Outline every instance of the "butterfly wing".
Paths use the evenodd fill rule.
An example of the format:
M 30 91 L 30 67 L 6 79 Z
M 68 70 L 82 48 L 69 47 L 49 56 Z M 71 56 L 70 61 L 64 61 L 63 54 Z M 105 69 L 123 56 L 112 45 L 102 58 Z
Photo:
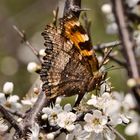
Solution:
M 85 59 L 86 63 L 84 64 L 88 64 L 88 69 L 94 76 L 94 72 L 98 71 L 99 67 L 98 61 L 96 57 L 95 53 L 92 47 L 92 44 L 85 30 L 77 18 L 72 15 L 68 15 L 70 16 L 66 16 L 60 20 L 61 25 L 63 28 L 63 35 L 67 38 L 72 41 L 79 51 L 82 56 Z
M 88 84 L 92 77 L 92 76 L 87 69 L 82 63 L 84 63 L 84 59 L 80 61 L 81 55 L 73 45 L 75 45 L 71 41 L 62 36 L 61 29 L 57 28 L 53 26 L 47 25 L 45 30 L 42 34 L 45 40 L 45 44 L 46 48 L 45 53 L 46 51 L 46 56 L 44 56 L 43 60 L 42 68 L 40 73 L 41 79 L 43 82 L 43 90 L 45 90 L 47 95 L 47 97 L 53 98 L 57 96 L 62 95 L 71 96 L 75 94 L 82 94 L 86 92 Z

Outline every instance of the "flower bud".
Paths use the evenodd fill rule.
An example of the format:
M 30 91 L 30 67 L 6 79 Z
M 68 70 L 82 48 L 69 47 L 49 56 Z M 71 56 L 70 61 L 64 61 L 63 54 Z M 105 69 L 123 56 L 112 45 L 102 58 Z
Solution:
M 131 78 L 129 80 L 128 78 L 127 85 L 131 88 L 137 85 L 137 83 L 135 79 Z
M 108 14 L 110 14 L 112 12 L 112 8 L 110 4 L 105 4 L 103 5 L 102 5 L 101 9 L 103 13 Z
M 47 114 L 43 114 L 41 117 L 42 120 L 47 120 L 48 116 Z
M 45 56 L 46 55 L 45 50 L 46 49 L 41 49 L 39 52 L 40 57 L 41 56 Z
M 27 67 L 27 70 L 31 73 L 36 72 L 38 69 L 38 65 L 34 62 L 30 62 Z
M 11 94 L 13 92 L 14 84 L 11 82 L 6 82 L 3 87 L 3 92 L 6 94 Z
M 47 139 L 49 140 L 53 140 L 54 138 L 54 134 L 53 133 L 49 133 L 48 135 L 47 133 Z

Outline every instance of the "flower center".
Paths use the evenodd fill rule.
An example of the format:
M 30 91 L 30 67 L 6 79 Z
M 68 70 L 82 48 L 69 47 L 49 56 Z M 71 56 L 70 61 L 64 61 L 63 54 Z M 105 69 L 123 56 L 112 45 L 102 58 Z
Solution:
M 94 118 L 93 121 L 94 126 L 95 125 L 99 125 L 100 123 L 100 122 L 99 118 Z

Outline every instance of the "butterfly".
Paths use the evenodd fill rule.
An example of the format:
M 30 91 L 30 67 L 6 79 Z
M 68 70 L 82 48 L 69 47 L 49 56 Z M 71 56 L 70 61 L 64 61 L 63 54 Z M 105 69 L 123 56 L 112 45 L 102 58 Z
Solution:
M 46 48 L 45 51 L 46 55 L 43 57 L 43 61 L 42 66 L 40 73 L 41 80 L 43 81 L 43 85 L 42 87 L 46 94 L 47 98 L 52 99 L 62 95 L 65 96 L 71 96 L 77 94 L 78 94 L 77 104 L 81 100 L 85 93 L 93 90 L 98 85 L 99 85 L 102 80 L 103 75 L 99 70 L 99 64 L 94 51 L 92 47 L 92 44 L 85 30 L 77 18 L 72 15 L 68 15 L 60 19 L 60 23 L 57 27 L 52 24 L 45 26 L 45 30 L 42 34 L 45 40 L 44 44 Z

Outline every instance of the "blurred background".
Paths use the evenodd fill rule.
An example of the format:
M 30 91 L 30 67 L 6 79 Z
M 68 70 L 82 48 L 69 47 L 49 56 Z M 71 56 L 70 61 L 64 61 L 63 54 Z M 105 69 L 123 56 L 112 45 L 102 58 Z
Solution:
M 39 50 L 44 47 L 43 45 L 44 41 L 41 33 L 44 29 L 45 25 L 51 22 L 53 18 L 52 12 L 59 4 L 60 10 L 59 16 L 63 11 L 64 0 L 26 0 L 22 1 L 16 0 L 0 0 L 0 88 L 2 92 L 2 86 L 6 81 L 10 81 L 15 84 L 14 93 L 20 95 L 21 97 L 24 96 L 38 76 L 37 74 L 32 74 L 28 72 L 26 68 L 28 63 L 34 61 L 39 63 L 34 55 L 30 49 L 23 43 L 21 43 L 21 39 L 17 33 L 12 26 L 15 25 L 21 30 L 24 30 L 27 36 L 27 38 L 36 49 Z M 106 42 L 117 40 L 117 37 L 114 35 L 110 35 L 106 33 L 106 27 L 107 23 L 104 15 L 101 11 L 102 4 L 107 3 L 107 0 L 82 0 L 82 7 L 92 9 L 89 11 L 87 11 L 87 15 L 92 22 L 91 31 L 91 35 L 94 45 Z M 117 70 L 110 70 L 108 75 L 111 75 L 111 80 L 115 89 L 119 89 L 121 91 L 126 91 L 125 84 L 125 78 L 126 76 L 123 69 L 113 63 Z
M 21 98 L 27 93 L 31 86 L 38 77 L 38 74 L 32 74 L 27 71 L 27 64 L 30 62 L 35 62 L 39 63 L 38 61 L 30 49 L 23 43 L 21 43 L 21 39 L 17 33 L 12 26 L 15 25 L 21 30 L 24 30 L 27 36 L 27 38 L 36 49 L 39 50 L 46 47 L 43 46 L 44 41 L 41 33 L 44 29 L 45 25 L 51 22 L 53 18 L 52 12 L 59 4 L 60 11 L 59 15 L 63 13 L 64 0 L 0 0 L 0 91 L 2 91 L 2 87 L 5 82 L 9 81 L 13 82 L 15 86 L 14 90 L 14 94 L 18 94 Z M 117 36 L 110 34 L 110 35 L 106 33 L 107 27 L 107 22 L 104 15 L 101 11 L 101 5 L 110 1 L 106 0 L 82 0 L 82 7 L 92 9 L 89 11 L 87 11 L 87 15 L 92 22 L 91 30 L 91 34 L 93 45 L 112 41 L 117 40 Z M 109 70 L 110 81 L 112 82 L 112 86 L 119 91 L 123 92 L 127 91 L 126 84 L 126 78 L 127 76 L 124 69 L 119 66 L 113 62 L 109 63 L 115 66 L 116 70 Z

